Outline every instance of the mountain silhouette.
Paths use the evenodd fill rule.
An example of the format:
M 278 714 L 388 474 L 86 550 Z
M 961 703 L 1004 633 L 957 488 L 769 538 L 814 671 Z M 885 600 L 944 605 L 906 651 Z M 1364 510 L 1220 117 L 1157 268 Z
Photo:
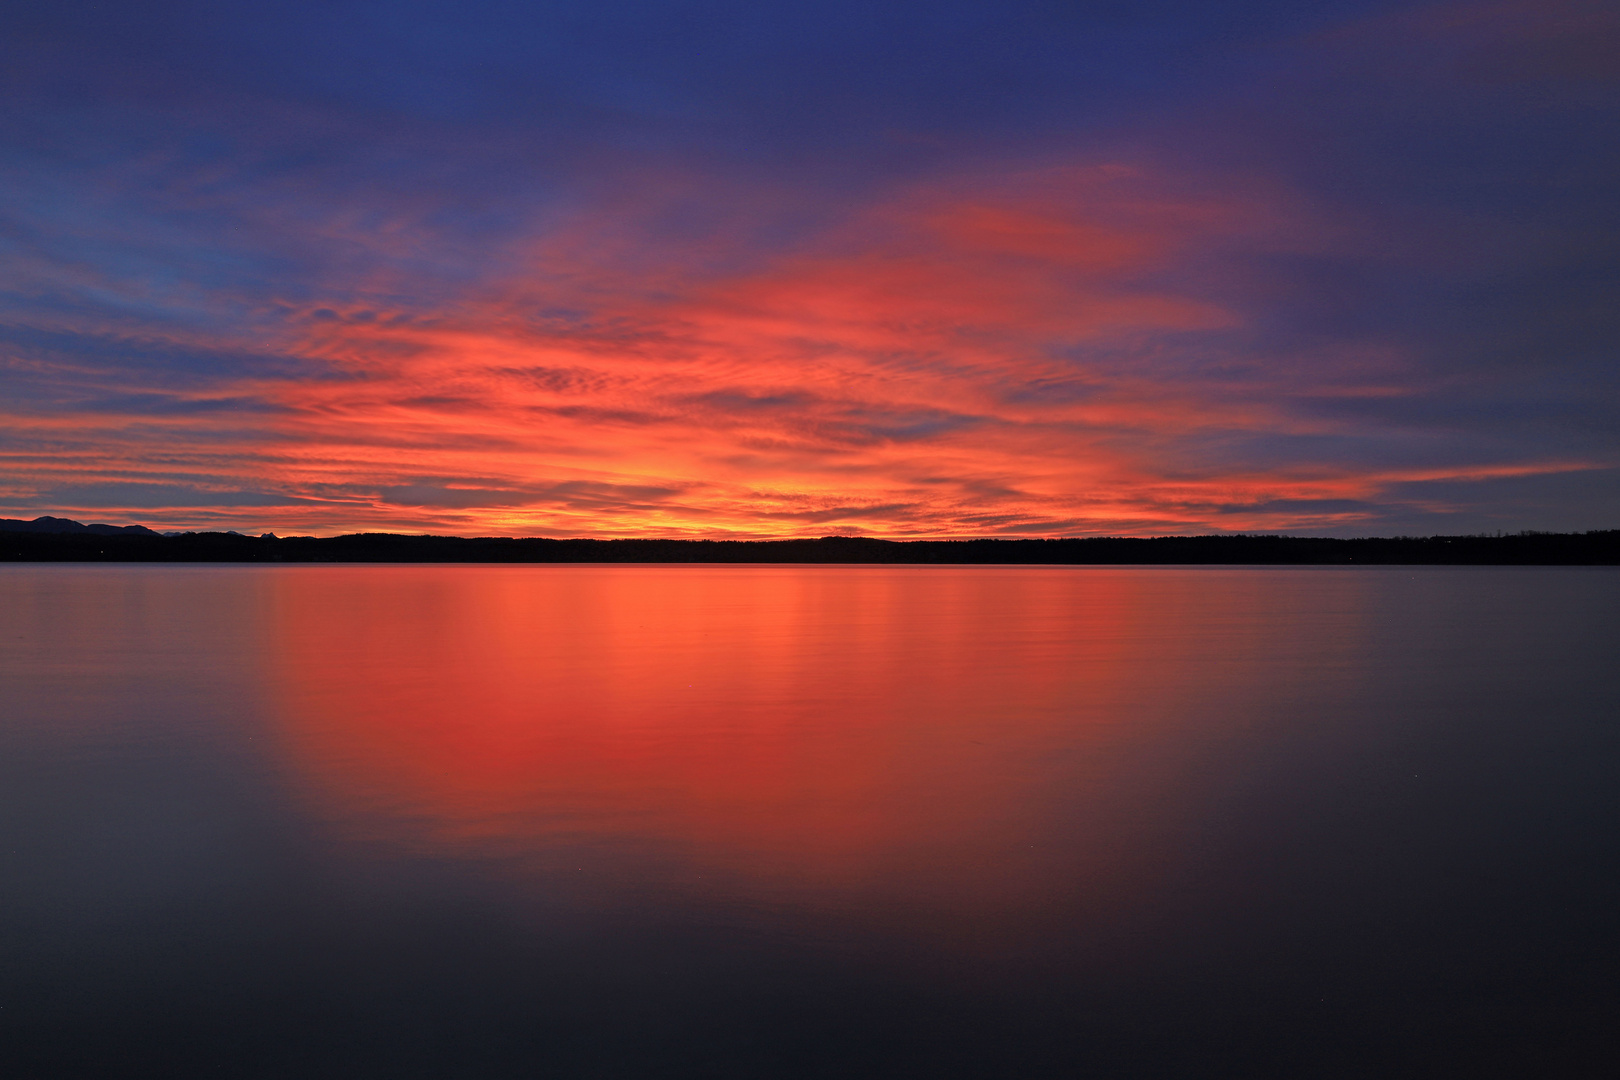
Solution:
M 16 519 L 0 519 L 0 531 L 40 533 L 77 533 L 109 536 L 116 535 L 137 535 L 153 536 L 160 535 L 148 528 L 140 525 L 116 526 L 105 524 L 83 524 L 72 520 L 48 516 L 42 516 L 31 521 Z

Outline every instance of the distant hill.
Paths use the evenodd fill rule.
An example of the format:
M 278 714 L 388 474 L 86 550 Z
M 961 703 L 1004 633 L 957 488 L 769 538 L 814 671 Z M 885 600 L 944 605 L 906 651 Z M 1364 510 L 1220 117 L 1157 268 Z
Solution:
M 109 536 L 120 535 L 134 535 L 155 536 L 159 534 L 148 528 L 140 525 L 116 526 L 105 524 L 82 524 L 76 521 L 48 516 L 43 516 L 30 521 L 15 519 L 0 519 L 0 532 L 57 533 L 73 533 Z
M 891 541 L 860 536 L 764 541 L 641 539 L 470 538 L 372 533 L 320 538 L 204 532 L 163 535 L 138 526 L 83 525 L 61 519 L 43 518 L 30 522 L 0 520 L 0 561 L 454 563 L 843 563 L 932 564 L 1519 565 L 1620 565 L 1620 530 L 1581 533 L 1372 538 L 1339 538 L 1245 535 Z

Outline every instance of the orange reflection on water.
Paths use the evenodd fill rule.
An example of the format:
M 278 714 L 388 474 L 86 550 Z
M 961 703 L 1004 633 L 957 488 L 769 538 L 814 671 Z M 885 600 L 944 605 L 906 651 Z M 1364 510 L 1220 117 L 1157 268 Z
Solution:
M 877 897 L 956 911 L 1023 906 L 1059 891 L 1096 890 L 1152 868 L 1156 849 L 1186 816 L 1185 781 L 1230 726 L 1223 720 L 1269 691 L 1260 675 L 1302 615 L 1254 606 L 1254 579 L 1206 571 L 1016 568 L 483 566 L 300 568 L 275 575 L 272 671 L 289 751 L 323 815 L 367 839 L 418 850 L 546 857 L 606 845 L 641 852 L 620 875 L 660 889 L 685 889 L 701 878 L 756 892 Z

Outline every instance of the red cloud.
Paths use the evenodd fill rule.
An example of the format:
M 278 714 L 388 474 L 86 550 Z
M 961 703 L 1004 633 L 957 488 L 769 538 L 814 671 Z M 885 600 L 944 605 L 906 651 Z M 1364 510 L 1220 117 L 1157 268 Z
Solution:
M 751 224 L 781 210 L 758 193 L 707 243 L 670 246 L 650 229 L 669 195 L 627 199 L 491 256 L 498 275 L 449 294 L 417 279 L 369 280 L 331 298 L 286 304 L 226 347 L 297 357 L 301 376 L 270 373 L 175 396 L 176 409 L 142 421 L 70 411 L 29 420 L 37 440 L 57 430 L 75 449 L 65 458 L 41 452 L 25 464 L 34 490 L 89 483 L 195 482 L 200 490 L 285 492 L 285 506 L 229 509 L 224 495 L 209 520 L 282 529 L 398 528 L 477 533 L 766 536 L 843 529 L 890 535 L 1066 534 L 1338 526 L 1371 512 L 1353 505 L 1403 480 L 1396 469 L 1207 451 L 1251 439 L 1356 435 L 1354 424 L 1298 409 L 1299 397 L 1402 394 L 1399 356 L 1269 357 L 1245 353 L 1249 298 L 1227 280 L 1228 248 L 1320 243 L 1320 232 L 1280 196 L 1211 187 L 1191 197 L 1165 177 L 1126 167 L 1065 167 L 919 186 L 825 223 L 785 248 L 750 246 Z M 1493 470 L 1550 471 L 1570 464 L 1467 462 L 1423 474 L 1464 478 Z M 208 397 L 263 403 L 248 423 L 224 431 Z

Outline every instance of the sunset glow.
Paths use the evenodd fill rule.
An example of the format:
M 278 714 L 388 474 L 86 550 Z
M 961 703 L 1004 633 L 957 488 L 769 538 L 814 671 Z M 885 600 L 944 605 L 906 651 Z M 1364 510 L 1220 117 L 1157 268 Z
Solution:
M 343 4 L 350 35 L 319 47 L 329 63 L 373 72 L 352 85 L 228 19 L 122 42 L 41 21 L 14 66 L 0 179 L 10 209 L 0 259 L 0 516 L 59 515 L 167 527 L 324 534 L 364 530 L 551 536 L 1046 536 L 1253 531 L 1337 534 L 1613 527 L 1620 500 L 1610 278 L 1613 192 L 1574 177 L 1615 108 L 1614 68 L 1591 60 L 1618 31 L 1601 4 L 1349 5 L 1335 16 L 1226 29 L 1192 19 L 1197 59 L 1130 53 L 1163 79 L 1150 89 L 1090 53 L 1095 92 L 1064 83 L 1065 60 L 1030 46 L 1027 81 L 995 99 L 989 69 L 920 75 L 910 122 L 875 59 L 855 75 L 865 109 L 844 100 L 818 49 L 864 49 L 863 38 L 801 44 L 797 9 L 763 34 L 792 61 L 768 72 L 718 28 L 718 83 L 698 91 L 690 59 L 612 21 L 575 26 L 610 74 L 575 74 L 555 103 L 513 112 L 496 91 L 550 30 L 477 21 L 460 45 L 424 25 L 385 31 L 433 55 L 426 67 L 370 67 L 379 8 Z M 146 60 L 247 40 L 251 62 L 146 68 Z M 771 94 L 824 99 L 826 118 L 800 113 Z M 85 65 L 84 83 L 66 91 L 51 63 Z M 82 32 L 93 37 L 78 62 L 60 58 Z M 467 69 L 453 93 L 432 79 Z

